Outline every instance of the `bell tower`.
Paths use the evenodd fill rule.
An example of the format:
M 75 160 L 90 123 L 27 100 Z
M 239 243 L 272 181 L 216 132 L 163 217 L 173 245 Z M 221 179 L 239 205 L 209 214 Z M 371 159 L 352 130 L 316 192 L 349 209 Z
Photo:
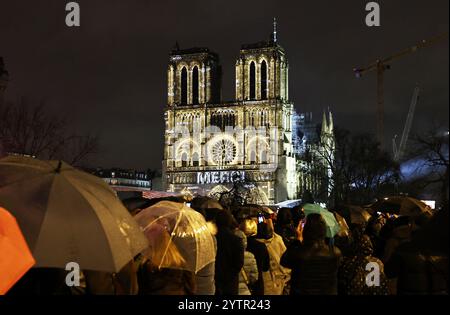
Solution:
M 257 101 L 274 99 L 288 101 L 288 73 L 289 65 L 283 48 L 278 44 L 277 27 L 276 19 L 274 19 L 273 25 L 273 29 L 270 40 L 259 42 L 254 44 L 242 45 L 239 56 L 236 62 L 236 77 L 235 81 L 236 91 L 236 100 L 241 101 Z
M 218 55 L 207 48 L 200 48 L 182 49 L 176 44 L 169 57 L 168 74 L 168 105 L 172 106 L 176 105 L 180 106 L 195 105 L 211 103 L 219 103 L 221 100 L 221 68 Z

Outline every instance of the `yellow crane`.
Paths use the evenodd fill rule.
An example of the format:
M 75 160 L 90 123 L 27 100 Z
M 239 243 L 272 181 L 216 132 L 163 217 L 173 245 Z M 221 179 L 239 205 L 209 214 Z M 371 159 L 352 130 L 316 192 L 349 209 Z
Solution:
M 415 52 L 418 50 L 439 42 L 448 37 L 448 32 L 446 32 L 427 40 L 421 40 L 418 44 L 387 57 L 378 59 L 368 66 L 360 68 L 354 68 L 353 71 L 358 79 L 364 74 L 375 70 L 377 74 L 377 138 L 380 144 L 381 148 L 384 148 L 384 71 L 390 69 L 390 63 L 395 60 Z

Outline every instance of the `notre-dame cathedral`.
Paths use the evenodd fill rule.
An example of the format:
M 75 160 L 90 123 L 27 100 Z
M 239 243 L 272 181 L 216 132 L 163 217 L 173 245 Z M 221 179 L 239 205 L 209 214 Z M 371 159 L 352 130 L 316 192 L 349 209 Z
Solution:
M 188 192 L 192 194 L 207 195 L 230 189 L 237 180 L 243 182 L 257 190 L 258 203 L 271 204 L 299 197 L 303 190 L 314 190 L 317 185 L 311 177 L 302 173 L 304 164 L 299 158 L 306 147 L 317 146 L 326 135 L 333 135 L 331 114 L 328 122 L 324 115 L 322 131 L 316 142 L 310 134 L 314 134 L 307 125 L 308 116 L 296 114 L 293 103 L 289 98 L 289 64 L 284 49 L 277 43 L 276 22 L 270 40 L 242 46 L 235 67 L 235 101 L 221 102 L 221 67 L 218 55 L 207 48 L 180 49 L 177 44 L 170 54 L 168 69 L 168 103 L 165 112 L 165 144 L 163 166 L 163 181 L 166 190 L 174 192 Z

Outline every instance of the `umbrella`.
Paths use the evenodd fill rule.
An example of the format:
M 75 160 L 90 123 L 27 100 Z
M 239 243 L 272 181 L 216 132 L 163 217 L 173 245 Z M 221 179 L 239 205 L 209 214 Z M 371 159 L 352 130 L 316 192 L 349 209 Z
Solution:
M 218 212 L 222 211 L 223 209 L 222 205 L 216 200 L 212 198 L 204 196 L 196 196 L 192 201 L 190 205 L 191 208 L 196 210 L 198 211 L 204 215 L 207 221 L 214 221 L 216 216 Z
M 36 263 L 28 248 L 28 246 L 14 217 L 9 212 L 2 208 L 0 208 L 0 288 L 0 295 L 5 294 L 30 268 Z
M 325 222 L 327 226 L 327 237 L 331 238 L 335 236 L 340 230 L 340 226 L 333 214 L 333 213 L 329 212 L 327 209 L 323 208 L 316 204 L 304 204 L 303 208 L 305 215 L 306 216 L 307 216 L 312 213 L 317 213 L 321 215 Z
M 265 209 L 263 207 L 256 205 L 246 205 L 240 207 L 235 211 L 234 215 L 236 219 L 241 220 L 254 217 L 258 217 L 260 215 L 265 215 L 266 213 Z
M 150 200 L 142 197 L 133 197 L 129 198 L 122 200 L 122 202 L 129 212 L 132 213 L 135 211 L 146 208 L 149 206 L 150 206 Z
M 64 162 L 56 161 L 43 161 L 36 159 L 17 156 L 12 156 L 0 160 L 0 205 L 8 209 L 16 218 L 36 261 L 36 267 L 44 267 L 65 268 L 68 262 L 77 262 L 81 269 L 117 272 L 149 244 L 139 227 L 110 187 L 102 179 L 73 168 Z
M 371 206 L 372 209 L 377 212 L 389 213 L 406 216 L 414 216 L 419 215 L 426 212 L 430 212 L 429 208 L 426 204 L 419 200 L 411 197 L 403 196 L 392 196 L 390 197 L 386 197 L 380 200 Z
M 363 225 L 367 224 L 371 216 L 367 210 L 359 206 L 353 205 L 346 205 L 341 208 L 340 211 L 347 220 L 349 222 L 352 224 L 359 224 L 359 225 L 363 224 Z
M 346 221 L 345 218 L 340 215 L 336 212 L 333 212 L 335 218 L 339 225 L 339 230 L 337 234 L 339 236 L 344 237 L 348 237 L 350 234 L 350 230 Z
M 200 213 L 186 206 L 185 204 L 168 201 L 163 201 L 154 205 L 139 212 L 134 218 L 143 230 L 149 241 L 149 247 L 143 253 L 156 267 L 188 270 L 196 273 L 204 267 L 214 261 L 216 252 L 215 247 L 214 237 L 210 231 L 204 218 Z
M 192 200 L 191 204 L 193 208 L 200 210 L 212 209 L 216 209 L 223 210 L 223 206 L 216 200 L 212 198 L 204 196 L 197 196 Z

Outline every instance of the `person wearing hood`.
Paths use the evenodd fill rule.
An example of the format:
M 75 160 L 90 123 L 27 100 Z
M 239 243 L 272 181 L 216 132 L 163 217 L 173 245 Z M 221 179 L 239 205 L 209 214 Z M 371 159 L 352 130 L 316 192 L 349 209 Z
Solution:
M 286 247 L 281 236 L 275 233 L 272 220 L 269 215 L 266 215 L 263 222 L 259 223 L 258 228 L 258 233 L 256 237 L 258 241 L 266 245 L 269 254 L 270 262 L 270 266 L 269 270 L 262 273 L 264 286 L 264 295 L 281 295 L 287 291 L 288 284 L 290 280 L 290 270 L 280 265 L 280 260 L 282 256 L 286 251 Z
M 247 246 L 247 237 L 244 232 L 240 230 L 236 230 L 236 235 L 240 237 L 244 248 L 244 264 L 239 275 L 239 295 L 252 295 L 251 291 L 251 287 L 255 284 L 258 279 L 258 269 L 255 257 L 252 253 L 246 250 Z
M 339 270 L 339 274 L 338 278 L 339 282 L 339 294 L 348 295 L 389 295 L 388 282 L 386 276 L 385 276 L 383 263 L 377 258 L 373 256 L 373 246 L 369 236 L 364 234 L 360 235 L 356 234 L 353 243 L 350 255 L 344 258 L 343 262 Z M 366 270 L 366 266 L 370 263 L 374 263 L 379 269 L 379 285 L 372 286 L 368 286 L 366 282 L 366 277 L 369 271 Z

